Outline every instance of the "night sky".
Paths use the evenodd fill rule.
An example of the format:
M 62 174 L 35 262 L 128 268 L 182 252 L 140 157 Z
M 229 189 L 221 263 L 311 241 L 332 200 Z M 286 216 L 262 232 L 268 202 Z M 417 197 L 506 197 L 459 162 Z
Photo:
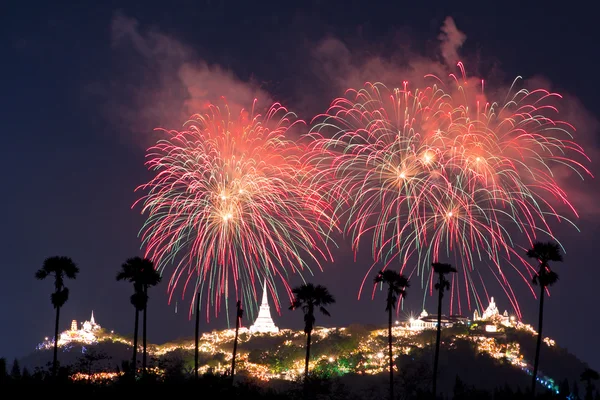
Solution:
M 598 171 L 598 95 L 597 16 L 590 12 L 569 13 L 564 3 L 543 2 L 543 7 L 491 7 L 492 2 L 462 10 L 458 1 L 439 8 L 429 2 L 327 1 L 203 1 L 159 2 L 59 2 L 35 3 L 10 1 L 0 6 L 0 66 L 2 89 L 0 100 L 3 154 L 0 160 L 3 176 L 0 209 L 4 210 L 0 232 L 3 288 L 0 292 L 0 356 L 10 358 L 27 354 L 46 336 L 52 336 L 55 315 L 49 300 L 52 283 L 35 281 L 34 274 L 47 256 L 65 255 L 74 259 L 81 271 L 77 281 L 67 282 L 71 297 L 61 313 L 61 330 L 68 328 L 71 320 L 85 321 L 93 309 L 98 324 L 124 334 L 132 333 L 134 311 L 128 300 L 133 287 L 114 279 L 124 259 L 141 254 L 138 232 L 144 220 L 139 208 L 130 208 L 140 194 L 133 190 L 151 177 L 144 164 L 145 149 L 158 137 L 154 127 L 179 129 L 188 116 L 224 94 L 231 103 L 248 105 L 256 95 L 260 101 L 277 100 L 307 119 L 322 111 L 350 85 L 360 85 L 365 81 L 383 81 L 391 87 L 427 73 L 443 71 L 455 57 L 463 61 L 470 76 L 484 77 L 491 87 L 507 87 L 518 74 L 565 95 L 563 116 L 577 127 L 577 141 L 586 147 L 594 176 Z M 596 369 L 600 369 L 600 349 L 596 343 L 600 319 L 595 296 L 600 273 L 596 265 L 600 214 L 598 181 L 590 178 L 583 182 L 562 179 L 581 216 L 576 222 L 581 232 L 563 225 L 555 229 L 566 250 L 565 261 L 555 268 L 561 277 L 546 304 L 545 333 Z M 357 298 L 358 289 L 371 260 L 367 245 L 354 262 L 348 243 L 342 243 L 333 263 L 327 263 L 308 280 L 326 285 L 339 301 L 330 308 L 332 317 L 317 316 L 317 324 L 344 326 L 354 323 L 386 323 L 383 296 Z M 179 301 L 178 314 L 167 302 L 166 283 L 151 291 L 149 340 L 156 343 L 193 335 L 194 323 L 188 319 L 189 296 Z M 518 293 L 525 322 L 536 324 L 538 302 L 524 289 Z M 421 311 L 422 291 L 416 282 L 411 288 L 401 318 Z M 302 315 L 287 310 L 287 301 L 281 315 L 273 315 L 279 327 L 301 328 Z M 204 331 L 226 328 L 224 314 L 201 325 Z M 438 37 L 447 17 L 451 17 L 457 27 L 442 42 Z M 501 311 L 511 308 L 499 289 L 494 295 Z M 427 310 L 434 313 L 434 300 L 428 299 Z M 299 276 L 290 277 L 290 285 L 300 284 Z

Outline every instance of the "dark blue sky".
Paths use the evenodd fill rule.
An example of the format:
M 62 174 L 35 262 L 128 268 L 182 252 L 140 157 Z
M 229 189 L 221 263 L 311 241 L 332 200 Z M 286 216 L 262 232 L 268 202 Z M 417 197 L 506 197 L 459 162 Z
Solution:
M 9 1 L 0 11 L 0 68 L 3 94 L 0 98 L 4 153 L 0 159 L 3 175 L 0 209 L 5 210 L 0 237 L 4 286 L 0 294 L 0 356 L 12 357 L 29 352 L 44 336 L 52 333 L 54 313 L 49 301 L 51 282 L 37 282 L 32 276 L 48 255 L 70 255 L 82 268 L 78 281 L 70 283 L 71 297 L 63 312 L 62 327 L 67 328 L 71 319 L 84 320 L 93 309 L 99 324 L 126 334 L 132 331 L 133 310 L 129 303 L 130 287 L 113 279 L 124 259 L 140 254 L 138 232 L 144 217 L 130 206 L 138 198 L 134 189 L 150 177 L 144 166 L 144 149 L 154 140 L 153 127 L 179 128 L 190 111 L 201 101 L 224 95 L 237 102 L 259 93 L 284 103 L 306 119 L 321 111 L 354 80 L 405 79 L 401 72 L 414 75 L 414 65 L 444 65 L 438 35 L 447 15 L 467 37 L 458 53 L 472 75 L 483 74 L 491 84 L 506 85 L 516 76 L 541 77 L 555 90 L 568 95 L 570 113 L 593 160 L 592 170 L 597 172 L 597 83 L 598 59 L 594 45 L 600 40 L 594 13 L 573 12 L 545 1 L 543 7 L 521 7 L 460 9 L 460 1 L 443 7 L 397 2 L 319 1 L 285 2 L 190 1 L 152 2 L 57 2 L 35 5 Z M 595 309 L 595 286 L 600 278 L 595 262 L 598 231 L 597 180 L 572 185 L 573 200 L 581 212 L 580 233 L 566 227 L 556 230 L 567 251 L 564 263 L 557 268 L 561 278 L 547 304 L 546 334 L 598 369 L 600 356 L 595 333 L 600 326 L 600 314 Z M 318 324 L 385 323 L 382 300 L 356 299 L 357 289 L 369 263 L 369 253 L 361 254 L 356 264 L 345 246 L 336 253 L 336 261 L 313 279 L 326 285 L 338 298 L 330 319 L 320 318 Z M 159 342 L 193 334 L 193 322 L 187 321 L 187 302 L 176 315 L 167 302 L 166 285 L 151 295 L 150 341 Z M 526 322 L 535 323 L 537 302 L 524 291 L 520 300 Z M 302 317 L 286 310 L 275 321 L 281 326 L 300 327 Z M 407 309 L 419 313 L 422 296 L 416 286 L 407 301 Z M 223 317 L 202 325 L 204 330 L 226 327 Z M 502 311 L 510 306 L 499 291 L 495 296 Z M 202 93 L 190 99 L 192 88 Z

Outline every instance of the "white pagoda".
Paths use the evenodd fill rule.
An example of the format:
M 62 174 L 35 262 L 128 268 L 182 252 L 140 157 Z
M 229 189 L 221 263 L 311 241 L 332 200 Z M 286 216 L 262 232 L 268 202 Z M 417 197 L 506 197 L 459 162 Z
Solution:
M 480 316 L 477 310 L 474 311 L 473 321 L 497 321 L 502 324 L 506 326 L 511 326 L 511 321 L 507 311 L 505 310 L 503 314 L 500 313 L 494 300 L 494 297 L 491 297 L 489 305 L 485 311 Z
M 262 304 L 261 304 L 258 315 L 254 323 L 250 328 L 250 333 L 278 333 L 279 329 L 274 323 L 271 317 L 269 303 L 268 305 L 267 284 L 265 279 L 263 290 Z

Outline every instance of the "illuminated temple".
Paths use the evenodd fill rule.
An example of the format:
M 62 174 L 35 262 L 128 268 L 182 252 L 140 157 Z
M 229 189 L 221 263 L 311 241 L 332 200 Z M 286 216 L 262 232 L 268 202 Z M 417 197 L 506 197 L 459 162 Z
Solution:
M 251 333 L 278 333 L 279 329 L 274 323 L 271 317 L 269 303 L 268 305 L 267 284 L 265 280 L 263 291 L 262 303 L 261 304 L 258 315 L 253 325 L 249 328 Z
M 472 322 L 486 322 L 491 323 L 485 326 L 491 332 L 496 332 L 495 324 L 500 324 L 506 326 L 514 326 L 516 323 L 515 317 L 509 317 L 508 313 L 506 310 L 501 315 L 493 297 L 491 297 L 488 307 L 480 314 L 478 310 L 474 311 Z M 437 328 L 437 315 L 433 314 L 428 314 L 424 309 L 418 318 L 410 318 L 409 323 L 409 329 L 415 331 L 420 331 L 426 329 L 433 329 Z M 454 315 L 448 316 L 442 315 L 441 320 L 442 327 L 450 327 L 456 324 L 468 324 L 470 321 L 465 317 Z

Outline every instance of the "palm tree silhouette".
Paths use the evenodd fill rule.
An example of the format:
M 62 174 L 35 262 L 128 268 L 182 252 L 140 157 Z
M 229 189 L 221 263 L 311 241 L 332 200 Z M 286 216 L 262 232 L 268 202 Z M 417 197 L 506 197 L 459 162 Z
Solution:
M 544 243 L 540 242 L 535 242 L 532 248 L 526 251 L 526 257 L 538 259 L 539 266 L 537 274 L 533 276 L 532 283 L 535 285 L 540 284 L 540 302 L 538 328 L 538 333 L 534 363 L 534 367 L 532 379 L 532 397 L 535 396 L 537 377 L 539 365 L 539 357 L 541 348 L 542 336 L 543 319 L 544 295 L 547 287 L 551 286 L 558 281 L 558 274 L 550 269 L 549 262 L 561 262 L 563 258 L 558 244 L 551 242 Z
M 143 323 L 143 350 L 142 369 L 144 374 L 146 373 L 147 357 L 147 306 L 149 297 L 148 294 L 148 288 L 155 286 L 160 283 L 162 278 L 159 272 L 155 269 L 152 261 L 148 259 L 141 260 L 142 266 L 142 282 L 144 293 Z
M 196 381 L 199 377 L 198 371 L 199 367 L 199 334 L 200 300 L 200 295 L 199 291 L 196 295 L 196 308 L 195 313 L 196 311 L 195 330 L 195 345 L 194 374 Z
M 580 380 L 586 383 L 586 389 L 585 400 L 593 400 L 593 392 L 594 386 L 592 382 L 600 379 L 600 376 L 597 371 L 589 368 L 586 368 L 580 377 Z
M 53 360 L 52 367 L 52 371 L 53 377 L 56 377 L 57 371 L 57 349 L 59 324 L 60 308 L 67 302 L 69 295 L 69 290 L 64 284 L 64 278 L 76 279 L 79 269 L 72 259 L 64 256 L 54 256 L 46 259 L 43 264 L 42 268 L 35 273 L 35 278 L 42 280 L 50 276 L 54 276 L 54 282 L 55 290 L 51 295 L 51 301 L 56 311 Z
M 305 381 L 308 377 L 311 340 L 311 335 L 315 322 L 314 312 L 316 307 L 323 315 L 330 316 L 330 314 L 324 306 L 335 303 L 335 298 L 329 292 L 327 288 L 321 285 L 314 286 L 312 283 L 307 283 L 293 289 L 294 298 L 289 309 L 292 310 L 302 308 L 304 315 L 304 320 L 305 324 L 304 331 L 307 336 L 307 340 L 305 364 Z
M 450 273 L 455 273 L 458 271 L 449 264 L 434 262 L 432 264 L 433 272 L 438 274 L 439 278 L 438 283 L 435 284 L 435 288 L 438 292 L 438 303 L 437 322 L 436 343 L 433 372 L 433 397 L 437 397 L 437 373 L 439 361 L 439 354 L 441 338 L 441 327 L 442 305 L 442 300 L 445 290 L 450 288 L 450 282 L 446 279 L 446 275 Z
M 383 283 L 388 284 L 388 289 L 386 303 L 386 311 L 388 311 L 388 336 L 389 358 L 389 376 L 390 380 L 389 385 L 389 392 L 390 400 L 394 399 L 393 374 L 392 323 L 392 311 L 395 309 L 397 301 L 400 296 L 405 297 L 406 295 L 406 290 L 409 286 L 409 282 L 406 277 L 392 270 L 385 270 L 378 273 L 374 280 L 374 284 Z
M 231 371 L 232 383 L 234 378 L 235 373 L 236 359 L 238 339 L 239 330 L 240 322 L 243 316 L 243 310 L 241 307 L 241 302 L 239 299 L 236 304 L 236 321 L 235 336 L 233 349 L 232 364 Z
M 138 335 L 139 329 L 139 312 L 145 309 L 147 302 L 147 294 L 145 290 L 145 282 L 148 278 L 145 274 L 149 274 L 147 270 L 151 267 L 153 268 L 151 261 L 137 257 L 126 259 L 116 277 L 117 281 L 125 280 L 133 283 L 134 291 L 130 298 L 131 303 L 135 309 L 135 319 L 133 343 L 133 353 L 131 370 L 133 379 L 135 378 L 137 367 Z

